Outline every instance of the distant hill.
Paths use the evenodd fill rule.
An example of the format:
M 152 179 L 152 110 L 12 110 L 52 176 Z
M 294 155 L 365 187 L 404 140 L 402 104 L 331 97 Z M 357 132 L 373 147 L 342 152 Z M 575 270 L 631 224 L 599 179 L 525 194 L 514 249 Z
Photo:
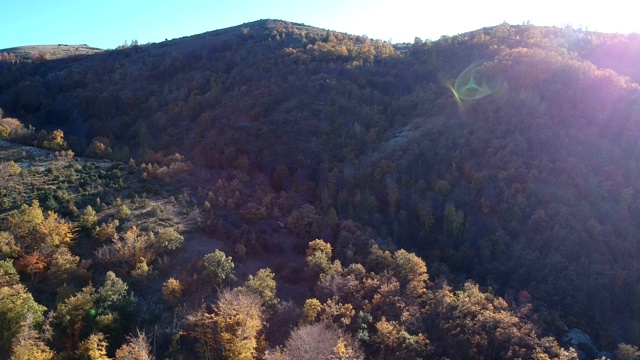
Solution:
M 640 243 L 640 185 L 637 181 L 640 150 L 640 36 L 585 32 L 566 28 L 499 25 L 433 41 L 416 40 L 413 44 L 393 45 L 382 41 L 282 21 L 265 20 L 160 43 L 31 63 L 0 62 L 0 105 L 6 114 L 38 128 L 63 129 L 67 142 L 76 153 L 125 161 L 158 162 L 178 152 L 202 170 L 231 169 L 248 176 L 267 175 L 274 191 L 295 194 L 295 205 L 310 204 L 335 227 L 326 227 L 338 258 L 345 264 L 367 260 L 370 239 L 381 245 L 410 249 L 425 258 L 432 277 L 457 282 L 470 278 L 506 297 L 527 293 L 546 326 L 559 332 L 566 326 L 585 329 L 602 347 L 613 348 L 618 341 L 640 344 Z M 338 221 L 352 220 L 373 229 L 368 239 L 339 237 Z
M 92 55 L 104 51 L 100 49 L 91 47 L 85 44 L 79 45 L 67 45 L 59 44 L 57 45 L 43 45 L 23 46 L 4 49 L 0 49 L 0 54 L 5 53 L 5 56 L 15 56 L 20 61 L 47 60 L 52 60 L 70 57 L 80 55 Z

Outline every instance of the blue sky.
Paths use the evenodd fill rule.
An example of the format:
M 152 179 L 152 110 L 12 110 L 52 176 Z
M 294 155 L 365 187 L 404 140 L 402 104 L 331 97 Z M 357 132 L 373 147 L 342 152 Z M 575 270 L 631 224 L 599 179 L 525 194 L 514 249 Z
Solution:
M 566 24 L 606 32 L 640 32 L 640 22 L 634 19 L 635 7 L 631 1 L 613 0 L 598 3 L 561 0 L 514 1 L 500 0 L 451 1 L 405 0 L 384 1 L 380 0 L 322 0 L 318 1 L 250 0 L 242 1 L 194 0 L 0 0 L 0 49 L 23 45 L 62 44 L 86 44 L 101 48 L 114 48 L 135 38 L 142 44 L 191 35 L 232 26 L 260 19 L 272 18 L 304 23 L 309 25 L 396 42 L 412 42 L 416 36 L 425 39 L 437 39 L 444 35 L 453 35 L 501 23 L 520 24 L 528 20 L 535 25 L 549 25 L 562 26 Z

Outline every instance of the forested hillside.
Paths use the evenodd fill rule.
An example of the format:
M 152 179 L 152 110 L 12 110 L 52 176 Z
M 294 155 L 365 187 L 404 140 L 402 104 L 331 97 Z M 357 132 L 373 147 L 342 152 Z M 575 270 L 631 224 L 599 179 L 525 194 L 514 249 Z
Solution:
M 600 347 L 624 358 L 636 356 L 640 342 L 640 270 L 638 157 L 640 150 L 640 36 L 592 33 L 568 29 L 502 25 L 437 40 L 398 45 L 282 21 L 260 21 L 227 29 L 159 43 L 64 58 L 26 60 L 8 52 L 0 54 L 0 138 L 53 150 L 61 170 L 36 172 L 32 157 L 8 155 L 2 163 L 2 229 L 3 287 L 34 298 L 56 313 L 46 320 L 43 307 L 25 328 L 18 319 L 1 344 L 6 352 L 26 332 L 53 327 L 54 337 L 68 331 L 68 342 L 41 341 L 58 353 L 82 357 L 83 345 L 108 341 L 109 356 L 120 346 L 140 346 L 151 333 L 164 341 L 152 350 L 156 356 L 251 358 L 302 358 L 298 352 L 310 338 L 327 337 L 327 358 L 458 358 L 575 357 L 560 339 L 572 328 L 582 329 Z M 77 258 L 77 268 L 56 281 L 69 287 L 56 288 L 48 281 L 61 253 Z M 94 314 L 75 323 L 60 314 L 75 306 L 87 306 Z M 58 221 L 82 229 L 61 237 L 46 233 Z M 120 306 L 101 296 L 104 286 L 120 287 Z M 242 330 L 230 323 L 228 312 L 251 319 Z M 96 208 L 100 221 L 82 222 L 87 205 Z M 45 225 L 24 229 L 25 216 L 34 216 Z M 174 310 L 173 320 L 161 316 L 156 306 Z M 243 272 L 234 275 L 233 261 L 243 261 Z M 169 218 L 156 203 L 173 205 Z M 133 322 L 118 310 L 141 314 Z M 101 164 L 76 155 L 116 161 Z M 577 348 L 588 356 L 600 356 L 593 349 Z M 200 245 L 212 251 L 206 257 L 196 251 Z M 184 264 L 172 265 L 172 250 Z M 248 343 L 232 343 L 242 333 Z

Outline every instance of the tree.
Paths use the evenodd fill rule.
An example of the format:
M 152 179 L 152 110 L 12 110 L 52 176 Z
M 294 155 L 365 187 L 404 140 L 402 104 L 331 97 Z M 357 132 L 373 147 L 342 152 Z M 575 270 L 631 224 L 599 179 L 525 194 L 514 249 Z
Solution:
M 97 294 L 97 306 L 99 312 L 105 312 L 114 311 L 124 313 L 120 315 L 126 315 L 133 312 L 132 307 L 134 307 L 136 302 L 134 294 L 128 295 L 128 285 L 123 280 L 116 276 L 114 272 L 108 271 L 106 274 L 104 285 L 99 290 Z
M 38 200 L 33 200 L 31 207 L 23 203 L 18 210 L 10 214 L 8 223 L 9 225 L 10 232 L 18 239 L 22 249 L 25 250 L 25 245 L 30 246 L 38 237 L 37 231 L 40 224 L 44 223 L 44 214 Z
M 349 360 L 364 359 L 365 357 L 362 351 L 356 342 L 347 334 L 324 323 L 316 323 L 301 326 L 293 330 L 285 344 L 282 354 L 282 358 L 289 360 L 327 360 L 340 359 Z
M 632 360 L 637 359 L 640 355 L 640 350 L 637 346 L 620 343 L 622 344 L 618 344 L 618 349 L 617 347 L 616 355 L 617 359 L 624 360 Z
M 55 354 L 44 342 L 41 335 L 33 328 L 33 324 L 30 318 L 27 318 L 21 325 L 21 329 L 12 341 L 10 360 L 52 360 Z
M 277 192 L 284 190 L 288 190 L 288 182 L 290 182 L 290 174 L 288 168 L 284 165 L 279 165 L 274 171 L 271 180 L 271 185 L 273 189 Z
M 258 352 L 260 343 L 263 341 L 260 333 L 264 323 L 264 318 L 261 303 L 261 299 L 255 294 L 243 292 L 238 289 L 230 290 L 226 290 L 222 291 L 214 309 L 216 322 L 219 335 L 219 341 L 222 345 L 224 358 L 236 360 L 251 360 L 255 358 Z
M 323 273 L 329 269 L 331 265 L 332 248 L 330 244 L 318 239 L 309 242 L 309 247 L 307 251 L 306 258 L 309 270 L 315 275 Z
M 31 324 L 38 326 L 44 322 L 44 318 L 43 314 L 46 308 L 34 301 L 33 297 L 23 285 L 18 283 L 13 285 L 0 287 L 0 346 L 7 350 L 13 339 L 21 330 L 25 321 L 29 320 Z M 8 269 L 3 271 L 5 275 L 12 272 Z
M 20 284 L 20 280 L 17 272 L 13 264 L 13 260 L 9 259 L 0 260 L 0 287 L 7 287 L 16 285 Z
M 217 249 L 216 252 L 205 255 L 201 261 L 202 267 L 202 276 L 204 280 L 212 284 L 217 288 L 225 281 L 235 281 L 236 279 L 234 271 L 234 264 L 231 257 L 226 255 L 225 253 Z
M 424 285 L 428 279 L 427 267 L 424 261 L 419 257 L 413 253 L 409 253 L 403 249 L 394 252 L 394 262 L 391 269 L 396 278 L 400 281 L 401 285 L 405 286 L 412 281 L 416 281 Z
M 104 285 L 97 291 L 95 306 L 97 316 L 96 320 L 101 320 L 102 331 L 110 335 L 112 339 L 121 340 L 124 334 L 123 331 L 127 326 L 135 321 L 136 315 L 136 306 L 137 300 L 133 293 L 128 293 L 128 286 L 123 280 L 116 276 L 114 272 L 108 271 L 106 275 Z
M 373 237 L 371 229 L 367 228 L 352 220 L 346 220 L 340 223 L 339 234 L 336 240 L 335 251 L 336 256 L 345 264 L 349 264 L 355 262 L 359 262 L 363 263 L 368 254 L 369 242 Z
M 64 134 L 62 130 L 58 129 L 49 134 L 43 130 L 39 134 L 35 144 L 36 145 L 48 150 L 59 151 L 65 150 L 69 147 L 64 139 Z
M 131 215 L 131 210 L 124 204 L 120 206 L 116 215 L 116 218 L 119 220 L 123 220 L 129 218 Z
M 139 274 L 144 275 L 140 273 L 140 270 L 156 257 L 156 253 L 152 243 L 152 234 L 141 231 L 134 225 L 120 237 L 117 236 L 113 239 L 111 244 L 107 244 L 97 250 L 96 255 L 99 260 L 106 262 L 113 262 L 122 264 L 121 273 L 125 274 L 129 274 L 132 270 L 137 268 Z M 105 229 L 107 233 L 111 230 Z
M 430 324 L 429 338 L 432 343 L 436 343 L 441 352 L 440 356 L 475 359 L 488 358 L 512 358 L 516 357 L 525 358 L 571 358 L 569 353 L 560 348 L 555 340 L 548 338 L 541 339 L 537 337 L 535 326 L 512 311 L 504 300 L 489 293 L 482 293 L 477 284 L 467 281 L 461 290 L 452 292 L 450 287 L 445 284 L 439 289 L 427 293 L 427 305 L 424 310 L 426 322 Z
M 112 154 L 111 144 L 110 140 L 104 137 L 96 137 L 92 139 L 85 153 L 87 157 L 99 158 L 103 158 L 108 157 Z
M 37 251 L 33 252 L 33 253 L 25 255 L 16 262 L 16 270 L 26 273 L 30 275 L 32 280 L 35 274 L 38 274 L 43 272 L 47 265 L 44 257 Z
M 381 249 L 377 244 L 373 243 L 370 249 L 370 253 L 366 265 L 369 270 L 379 274 L 390 270 L 394 266 L 395 262 L 392 255 L 390 251 Z
M 172 278 L 170 278 L 163 284 L 162 291 L 165 300 L 172 306 L 176 306 L 179 302 L 181 300 L 182 296 L 183 287 L 179 280 Z
M 87 205 L 82 214 L 80 220 L 80 225 L 82 228 L 89 229 L 93 227 L 97 222 L 97 218 L 95 210 L 89 205 Z
M 96 333 L 92 333 L 87 339 L 80 343 L 77 353 L 80 360 L 111 360 L 107 355 L 107 349 L 108 343 L 104 334 L 98 332 Z
M 63 248 L 56 249 L 51 258 L 48 271 L 47 272 L 47 277 L 51 279 L 54 284 L 61 284 L 66 280 L 70 272 L 76 270 L 80 261 L 80 257 L 73 255 L 67 247 L 61 247 Z
M 76 236 L 76 227 L 69 221 L 59 217 L 54 211 L 49 210 L 46 215 L 44 221 L 39 225 L 40 239 L 44 239 L 44 242 L 54 247 L 65 246 L 70 246 Z
M 449 203 L 445 207 L 444 213 L 445 221 L 444 226 L 446 234 L 453 238 L 458 238 L 463 235 L 464 229 L 464 212 L 461 210 L 457 210 L 453 204 Z
M 116 218 L 107 224 L 105 222 L 98 227 L 96 226 L 94 232 L 93 230 L 92 236 L 97 239 L 104 242 L 108 240 L 114 240 L 118 239 L 117 228 L 119 226 L 119 222 Z
M 138 332 L 138 335 L 134 337 L 135 336 L 129 335 L 127 338 L 127 342 L 119 348 L 116 352 L 115 356 L 115 360 L 153 360 L 154 357 L 151 353 L 151 347 L 147 338 L 145 334 Z
M 190 338 L 196 339 L 196 343 L 194 347 L 200 357 L 206 359 L 213 359 L 215 355 L 215 351 L 219 348 L 218 334 L 216 320 L 214 314 L 208 313 L 203 305 L 202 307 L 192 312 L 186 316 L 186 325 L 184 329 L 184 334 Z
M 155 239 L 154 243 L 161 251 L 166 250 L 174 250 L 180 247 L 184 241 L 184 237 L 177 232 L 174 228 L 164 228 L 159 231 Z
M 68 346 L 78 342 L 85 331 L 89 329 L 89 325 L 93 322 L 93 316 L 95 313 L 94 305 L 96 298 L 95 289 L 90 285 L 58 304 L 54 318 L 55 324 L 61 328 L 67 336 L 68 341 L 67 344 Z
M 318 315 L 323 309 L 322 303 L 317 299 L 313 298 L 306 300 L 303 309 L 303 314 L 299 324 L 304 325 L 313 323 L 316 319 Z
M 268 268 L 258 270 L 255 276 L 249 274 L 248 280 L 244 283 L 243 289 L 258 296 L 262 301 L 263 305 L 268 309 L 273 309 L 280 300 L 276 297 L 276 282 L 274 279 L 275 274 Z
M 8 232 L 4 231 L 0 231 L 0 258 L 10 257 L 15 258 L 20 254 L 20 248 L 18 247 L 12 234 Z
M 13 161 L 9 161 L 7 162 L 0 162 L 0 179 L 4 179 L 11 176 L 15 176 L 21 173 L 21 168 Z
M 322 219 L 315 208 L 309 204 L 305 204 L 299 209 L 294 211 L 289 218 L 287 222 L 287 228 L 298 238 L 303 241 L 307 241 L 320 236 L 322 223 Z
M 395 321 L 387 321 L 385 317 L 381 317 L 383 318 L 375 324 L 376 333 L 372 339 L 380 350 L 380 354 L 386 359 L 395 359 L 418 358 L 427 349 L 428 341 L 422 334 L 414 335 L 409 334 L 402 325 Z

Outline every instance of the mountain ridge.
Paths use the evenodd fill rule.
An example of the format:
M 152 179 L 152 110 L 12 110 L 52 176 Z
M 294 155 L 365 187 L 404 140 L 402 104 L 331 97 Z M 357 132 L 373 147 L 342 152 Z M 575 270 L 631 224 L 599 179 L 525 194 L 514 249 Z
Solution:
M 635 300 L 640 265 L 632 257 L 640 251 L 633 239 L 640 229 L 635 216 L 640 213 L 640 190 L 634 180 L 638 171 L 634 156 L 640 153 L 638 108 L 640 71 L 631 65 L 640 59 L 640 37 L 633 35 L 604 34 L 549 27 L 499 25 L 433 41 L 420 41 L 396 46 L 377 40 L 279 21 L 264 20 L 166 42 L 105 52 L 91 57 L 25 64 L 0 64 L 0 107 L 27 124 L 46 129 L 62 128 L 70 147 L 79 154 L 156 164 L 178 152 L 202 169 L 231 169 L 247 175 L 261 174 L 271 178 L 273 189 L 294 194 L 296 205 L 311 203 L 324 218 L 355 221 L 374 230 L 377 243 L 416 251 L 425 258 L 432 274 L 449 279 L 471 278 L 506 295 L 527 291 L 540 311 L 587 331 L 600 345 L 610 348 L 619 340 L 640 344 Z M 331 241 L 338 259 L 345 264 L 365 261 L 370 238 L 347 239 L 336 236 Z M 462 91 L 478 88 L 483 96 L 465 101 Z

